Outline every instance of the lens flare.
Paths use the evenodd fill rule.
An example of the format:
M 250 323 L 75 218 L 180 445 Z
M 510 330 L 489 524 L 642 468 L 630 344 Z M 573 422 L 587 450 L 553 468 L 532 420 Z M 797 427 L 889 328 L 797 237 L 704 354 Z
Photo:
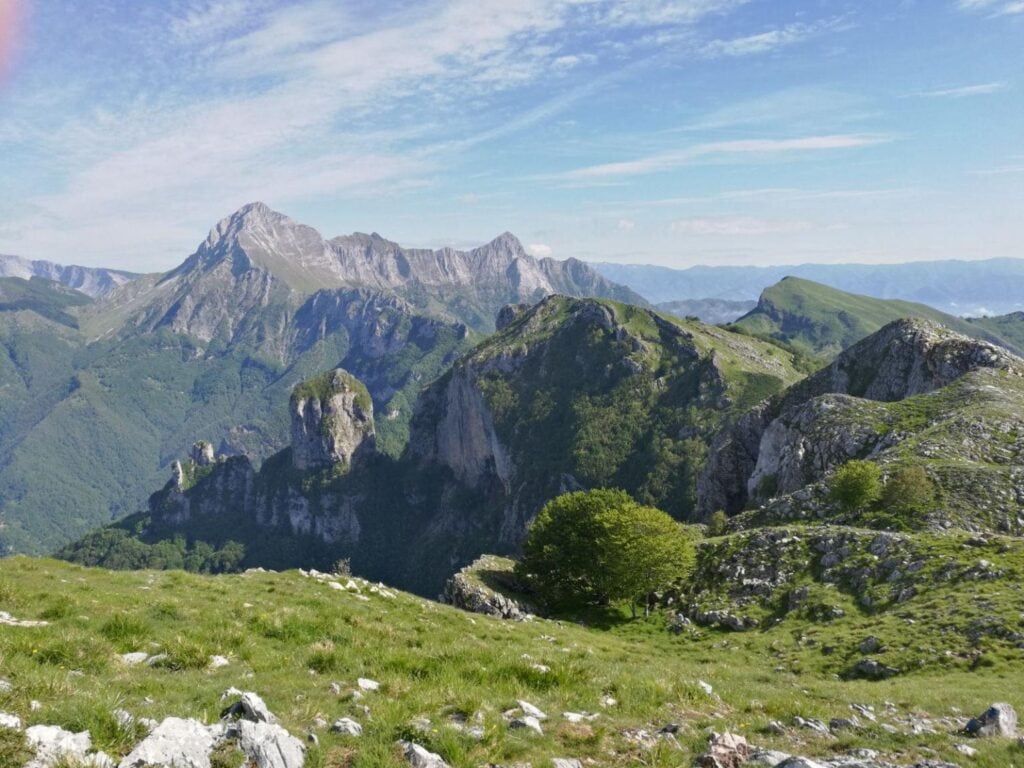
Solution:
M 0 81 L 5 80 L 12 66 L 14 55 L 14 51 L 17 41 L 23 9 L 21 0 L 0 0 Z

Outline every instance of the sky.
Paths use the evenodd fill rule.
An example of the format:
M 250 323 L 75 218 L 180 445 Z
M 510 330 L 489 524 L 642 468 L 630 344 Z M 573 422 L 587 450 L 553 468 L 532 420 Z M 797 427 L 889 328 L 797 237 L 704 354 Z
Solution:
M 537 256 L 673 266 L 865 262 L 1024 256 L 1024 0 L 301 0 L 292 3 L 267 0 L 0 0 L 0 254 L 141 271 L 168 270 L 193 252 L 213 223 L 256 199 L 330 236 L 375 231 L 406 246 L 476 246 L 510 230 Z

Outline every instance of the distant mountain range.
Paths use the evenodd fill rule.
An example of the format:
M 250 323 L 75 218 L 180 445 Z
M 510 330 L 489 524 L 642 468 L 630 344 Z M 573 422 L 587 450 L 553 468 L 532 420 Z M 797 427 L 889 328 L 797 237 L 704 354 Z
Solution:
M 788 276 L 798 277 L 824 284 L 841 290 L 886 299 L 898 299 L 923 303 L 953 315 L 972 316 L 1007 313 L 1024 309 L 1024 259 L 999 258 L 979 261 L 938 261 L 875 265 L 859 264 L 808 264 L 764 267 L 698 266 L 685 269 L 673 269 L 659 266 L 594 263 L 593 267 L 608 279 L 628 286 L 653 303 L 698 299 L 756 300 L 762 290 Z
M 964 335 L 999 345 L 1019 355 L 1024 354 L 1020 336 L 1024 328 L 1022 313 L 979 319 L 966 319 L 947 314 L 926 305 L 893 299 L 881 299 L 845 292 L 801 278 L 788 277 L 763 291 L 754 309 L 734 322 L 731 327 L 760 336 L 766 336 L 822 358 L 830 358 L 893 321 L 905 318 L 917 318 L 937 323 Z
M 44 278 L 74 289 L 94 298 L 104 296 L 116 288 L 135 279 L 138 275 L 128 272 L 103 268 L 94 268 L 71 265 L 67 266 L 47 261 L 26 259 L 16 256 L 0 254 L 0 278 L 12 277 L 27 280 L 33 277 Z
M 148 492 L 165 478 L 170 464 L 200 438 L 210 440 L 220 452 L 246 454 L 258 463 L 287 444 L 287 396 L 294 384 L 330 368 L 342 366 L 365 382 L 378 414 L 377 446 L 384 455 L 397 455 L 405 448 L 414 404 L 421 390 L 493 327 L 499 309 L 508 304 L 533 303 L 552 293 L 607 297 L 644 304 L 639 295 L 600 276 L 583 262 L 532 258 L 515 237 L 507 233 L 472 251 L 405 249 L 375 234 L 325 239 L 318 232 L 256 202 L 219 221 L 192 255 L 167 274 L 134 275 L 120 271 L 72 267 L 5 257 L 0 262 L 8 275 L 0 281 L 0 551 L 47 552 L 93 527 L 140 509 Z

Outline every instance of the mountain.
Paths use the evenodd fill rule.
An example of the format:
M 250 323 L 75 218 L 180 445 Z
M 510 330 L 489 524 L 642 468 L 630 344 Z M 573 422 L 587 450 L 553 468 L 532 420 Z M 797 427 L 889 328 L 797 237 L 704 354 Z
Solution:
M 732 322 L 754 309 L 758 302 L 752 301 L 734 301 L 722 299 L 685 299 L 683 300 L 663 302 L 656 305 L 657 310 L 683 318 L 694 317 L 705 323 L 712 324 L 724 324 Z
M 608 297 L 645 304 L 641 297 L 606 280 L 580 261 L 537 260 L 527 254 L 518 240 L 508 233 L 472 251 L 406 249 L 377 235 L 358 234 L 326 240 L 315 230 L 272 210 L 262 203 L 251 203 L 217 224 L 194 254 L 172 272 L 131 285 L 109 297 L 89 325 L 99 335 L 119 326 L 132 331 L 166 329 L 207 342 L 230 345 L 241 342 L 258 345 L 280 359 L 289 343 L 283 333 L 288 320 L 307 297 L 320 290 L 348 288 L 401 298 L 413 311 L 463 323 L 478 331 L 493 331 L 495 315 L 504 304 L 537 301 L 550 294 Z
M 77 329 L 78 325 L 76 317 L 68 311 L 91 303 L 90 297 L 80 292 L 44 278 L 34 277 L 27 279 L 16 277 L 2 277 L 0 281 L 0 313 L 31 312 L 48 320 Z
M 434 313 L 450 313 L 473 328 L 492 331 L 494 318 L 502 306 L 514 303 L 534 303 L 551 294 L 612 299 L 639 305 L 647 305 L 641 296 L 604 278 L 583 262 L 573 259 L 558 261 L 550 258 L 536 259 L 527 253 L 518 239 L 506 232 L 488 244 L 466 252 L 446 248 L 441 250 L 405 249 L 377 235 L 356 234 L 332 239 L 330 243 L 337 254 L 346 281 L 377 289 L 397 292 L 416 306 Z
M 66 266 L 47 261 L 25 259 L 20 257 L 0 254 L 0 277 L 14 277 L 28 280 L 34 276 L 59 283 L 94 298 L 105 296 L 119 286 L 134 280 L 139 275 L 119 270 L 73 266 Z
M 895 321 L 844 351 L 823 369 L 749 411 L 716 438 L 700 481 L 700 508 L 705 514 L 716 508 L 735 514 L 748 509 L 740 518 L 764 522 L 796 519 L 833 520 L 857 524 L 843 517 L 827 497 L 825 481 L 837 467 L 851 459 L 871 459 L 889 473 L 903 466 L 923 467 L 937 490 L 935 504 L 921 518 L 903 522 L 913 527 L 957 528 L 1022 533 L 1019 507 L 1024 494 L 1018 474 L 1024 447 L 1017 435 L 1024 433 L 1024 360 L 999 347 L 955 333 L 942 326 L 915 319 Z
M 925 305 L 890 299 L 879 299 L 849 293 L 797 277 L 787 277 L 763 291 L 755 308 L 734 322 L 733 326 L 751 334 L 771 337 L 818 356 L 831 357 L 895 320 L 914 317 L 939 323 L 966 335 L 1001 344 L 1018 353 L 1023 349 L 985 325 L 946 314 Z
M 713 298 L 735 300 L 754 300 L 767 287 L 788 276 L 803 278 L 845 291 L 886 299 L 898 299 L 925 304 L 957 316 L 1004 313 L 1021 310 L 1024 292 L 1024 259 L 997 258 L 977 261 L 928 261 L 893 264 L 808 264 L 762 267 L 749 266 L 731 267 L 697 266 L 680 270 L 655 266 L 594 263 L 593 267 L 608 279 L 628 286 L 652 302 Z
M 980 331 L 991 334 L 1001 339 L 1004 344 L 1015 350 L 1024 350 L 1024 312 L 1013 312 L 1009 314 L 974 318 L 966 318 L 967 322 L 974 326 Z
M 789 353 L 771 344 L 710 326 L 666 318 L 646 309 L 609 301 L 554 296 L 532 307 L 512 306 L 500 314 L 500 330 L 458 361 L 417 398 L 407 449 L 398 460 L 368 447 L 366 420 L 355 421 L 351 406 L 334 406 L 334 381 L 349 382 L 351 370 L 298 387 L 292 395 L 292 445 L 255 469 L 245 457 L 184 461 L 167 486 L 151 498 L 148 513 L 88 536 L 62 553 L 80 562 L 111 565 L 125 562 L 129 550 L 145 566 L 162 543 L 180 535 L 220 551 L 233 540 L 245 545 L 244 567 L 326 566 L 345 556 L 360 573 L 432 596 L 454 569 L 487 551 L 517 552 L 527 525 L 550 496 L 569 489 L 619 486 L 681 518 L 694 514 L 697 479 L 711 440 L 721 425 L 798 378 Z M 363 457 L 350 462 L 327 459 L 328 454 Z M 337 453 L 325 446 L 352 446 Z
M 145 275 L 112 288 L 94 301 L 44 292 L 35 281 L 8 285 L 5 315 L 18 318 L 0 329 L 8 355 L 0 364 L 0 386 L 11 393 L 0 412 L 0 547 L 5 551 L 48 552 L 94 527 L 144 508 L 146 497 L 195 441 L 207 438 L 221 453 L 246 455 L 256 466 L 288 444 L 287 398 L 294 385 L 328 368 L 341 365 L 365 383 L 379 415 L 375 441 L 384 456 L 403 453 L 417 394 L 478 339 L 459 316 L 481 328 L 493 328 L 494 315 L 505 301 L 533 300 L 554 291 L 604 293 L 642 299 L 598 276 L 581 263 L 532 259 L 511 234 L 470 252 L 405 250 L 374 235 L 326 240 L 315 230 L 255 202 L 217 223 L 191 256 L 165 275 Z

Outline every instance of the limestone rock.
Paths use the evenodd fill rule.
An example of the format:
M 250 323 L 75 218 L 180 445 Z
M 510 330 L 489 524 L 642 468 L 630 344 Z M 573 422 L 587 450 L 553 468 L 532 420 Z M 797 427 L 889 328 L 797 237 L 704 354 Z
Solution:
M 509 589 L 514 589 L 515 581 L 507 560 L 490 555 L 484 555 L 449 578 L 440 597 L 440 601 L 464 610 L 505 619 L 521 621 L 531 619 L 535 612 L 533 608 L 494 589 L 484 583 L 483 578 L 499 579 L 509 585 Z
M 890 403 L 943 388 L 967 373 L 993 368 L 1019 376 L 1024 362 L 997 346 L 963 336 L 936 324 L 916 319 L 896 320 L 838 355 L 830 365 L 754 408 L 716 436 L 698 482 L 698 509 L 705 517 L 718 508 L 737 513 L 751 498 L 766 498 L 778 493 L 790 493 L 820 478 L 843 461 L 886 448 L 882 436 L 870 430 L 872 403 Z
M 1017 714 L 1012 706 L 1006 703 L 995 703 L 979 716 L 971 720 L 965 729 L 968 734 L 979 737 L 986 737 L 997 736 L 1011 738 L 1016 737 L 1018 719 Z
M 25 768 L 49 768 L 62 760 L 85 761 L 92 746 L 90 732 L 73 733 L 57 726 L 45 725 L 34 725 L 25 730 L 26 743 L 36 751 L 35 756 Z
M 744 737 L 727 732 L 719 734 L 713 731 L 710 736 L 707 751 L 696 760 L 696 765 L 702 768 L 739 768 L 751 757 L 752 749 Z
M 269 709 L 261 697 L 253 692 L 244 692 L 238 701 L 226 708 L 221 714 L 221 718 L 241 718 L 253 722 L 261 722 L 269 724 L 277 724 L 278 720 Z
M 302 768 L 305 761 L 305 748 L 302 741 L 288 733 L 285 729 L 278 725 L 265 722 L 254 722 L 243 720 L 237 724 L 237 735 L 239 747 L 257 768 Z
M 398 745 L 402 748 L 404 756 L 408 763 L 414 768 L 449 768 L 448 765 L 440 755 L 431 752 L 420 745 L 410 741 L 399 741 Z
M 303 471 L 326 468 L 339 463 L 348 465 L 361 456 L 375 452 L 375 436 L 372 401 L 365 386 L 350 374 L 341 369 L 336 369 L 297 386 L 293 392 L 290 400 L 292 461 L 295 468 Z
M 120 762 L 117 768 L 210 768 L 209 754 L 224 735 L 223 725 L 207 726 L 196 720 L 167 717 Z
M 520 318 L 529 310 L 531 305 L 520 303 L 518 304 L 510 304 L 503 307 L 499 310 L 495 323 L 496 330 L 500 332 Z
M 530 731 L 539 736 L 543 736 L 543 730 L 538 718 L 531 715 L 525 715 L 511 720 L 509 724 L 509 728 L 514 729 L 525 729 Z
M 361 736 L 363 733 L 362 725 L 355 721 L 349 718 L 339 718 L 331 727 L 331 732 L 350 736 Z

